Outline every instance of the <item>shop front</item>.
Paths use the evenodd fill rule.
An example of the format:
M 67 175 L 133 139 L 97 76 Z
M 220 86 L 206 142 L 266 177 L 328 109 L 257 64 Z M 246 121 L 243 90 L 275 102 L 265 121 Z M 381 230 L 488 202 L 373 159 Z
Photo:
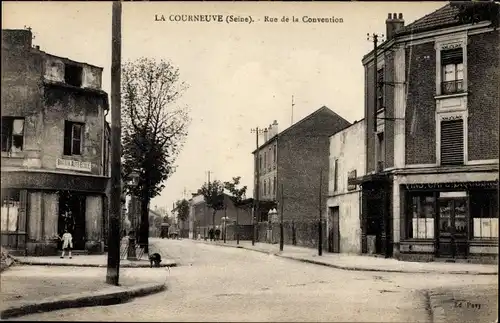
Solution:
M 27 255 L 55 255 L 61 247 L 59 237 L 67 230 L 72 233 L 74 249 L 92 252 L 101 252 L 103 239 L 102 234 L 104 211 L 104 206 L 106 198 L 104 193 L 107 177 L 85 176 L 44 172 L 2 172 L 2 230 L 1 234 L 2 245 L 16 254 Z
M 405 183 L 399 185 L 400 205 L 400 228 L 399 259 L 418 260 L 430 261 L 434 260 L 453 261 L 461 260 L 471 262 L 487 262 L 496 261 L 498 254 L 498 180 L 483 180 L 481 181 L 465 181 L 422 183 Z

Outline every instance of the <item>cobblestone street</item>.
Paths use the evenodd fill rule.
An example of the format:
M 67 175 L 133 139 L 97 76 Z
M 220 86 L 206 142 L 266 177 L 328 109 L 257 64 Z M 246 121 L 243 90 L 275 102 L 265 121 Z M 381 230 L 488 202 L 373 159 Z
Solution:
M 165 256 L 169 256 L 177 260 L 179 267 L 171 268 L 167 278 L 168 290 L 162 293 L 137 299 L 127 304 L 64 310 L 21 317 L 20 320 L 60 320 L 153 321 L 366 321 L 389 322 L 431 322 L 431 316 L 428 291 L 444 287 L 452 289 L 467 285 L 473 288 L 495 290 L 498 286 L 496 276 L 451 275 L 439 274 L 416 274 L 348 271 L 308 264 L 255 252 L 233 248 L 226 248 L 183 240 L 164 240 L 152 239 L 152 245 Z M 481 323 L 481 313 L 491 313 L 492 302 L 488 302 L 480 310 L 474 309 L 476 321 Z M 169 272 L 164 267 L 157 270 Z

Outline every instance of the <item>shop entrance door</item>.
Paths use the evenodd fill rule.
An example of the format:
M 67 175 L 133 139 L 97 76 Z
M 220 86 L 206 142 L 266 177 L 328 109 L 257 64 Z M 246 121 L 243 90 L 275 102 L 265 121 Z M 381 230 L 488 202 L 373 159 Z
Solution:
M 437 247 L 438 257 L 449 258 L 466 258 L 468 250 L 467 237 L 468 239 L 467 202 L 467 198 L 462 196 L 452 197 L 445 196 L 447 197 L 440 197 L 438 201 L 439 205 L 438 249 Z

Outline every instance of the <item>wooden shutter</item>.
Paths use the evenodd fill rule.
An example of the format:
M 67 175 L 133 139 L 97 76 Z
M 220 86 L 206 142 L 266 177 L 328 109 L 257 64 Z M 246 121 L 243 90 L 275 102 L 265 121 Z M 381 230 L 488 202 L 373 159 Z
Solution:
M 464 147 L 463 120 L 455 120 L 451 121 L 441 121 L 441 145 L 440 149 L 441 153 L 441 165 L 452 165 L 463 164 L 464 154 Z
M 441 51 L 441 65 L 444 66 L 450 64 L 458 64 L 463 62 L 463 55 L 462 48 L 454 48 L 456 49 L 445 50 Z

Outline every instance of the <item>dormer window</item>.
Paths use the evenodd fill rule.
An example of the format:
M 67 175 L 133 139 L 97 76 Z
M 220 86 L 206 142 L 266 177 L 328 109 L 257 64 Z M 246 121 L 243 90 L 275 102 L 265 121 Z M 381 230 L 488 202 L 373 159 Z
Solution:
M 64 77 L 67 84 L 78 87 L 81 87 L 82 83 L 82 79 L 83 69 L 81 66 L 69 64 L 65 64 L 65 73 Z

